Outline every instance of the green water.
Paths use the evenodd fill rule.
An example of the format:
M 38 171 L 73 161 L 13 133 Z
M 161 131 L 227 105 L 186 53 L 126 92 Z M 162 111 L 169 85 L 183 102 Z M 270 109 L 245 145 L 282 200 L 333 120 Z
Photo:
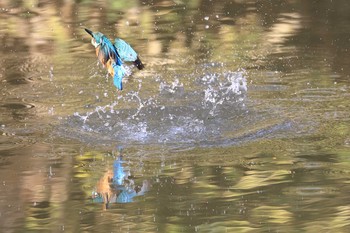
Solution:
M 210 1 L 8 1 L 0 1 L 0 232 L 318 232 L 349 232 L 350 210 L 349 192 L 350 154 L 350 19 L 348 15 L 350 4 L 346 0 L 300 1 Z M 102 32 L 109 38 L 120 37 L 129 42 L 139 54 L 146 67 L 142 72 L 127 64 L 131 74 L 124 79 L 124 91 L 117 91 L 106 71 L 97 61 L 94 49 L 84 28 Z M 124 176 L 118 184 L 118 172 Z

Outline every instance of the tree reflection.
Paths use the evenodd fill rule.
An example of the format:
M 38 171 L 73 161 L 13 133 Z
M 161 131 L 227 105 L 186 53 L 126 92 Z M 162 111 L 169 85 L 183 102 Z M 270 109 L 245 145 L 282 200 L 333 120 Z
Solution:
M 346 18 L 342 5 L 346 8 L 349 4 L 343 4 L 339 1 L 329 4 L 325 0 L 318 4 L 319 10 L 315 12 L 311 2 L 299 2 L 283 0 L 275 1 L 188 1 L 125 1 L 112 4 L 108 1 L 51 1 L 47 0 L 35 1 L 21 1 L 1 1 L 0 6 L 2 10 L 2 39 L 23 38 L 30 49 L 30 53 L 37 51 L 46 54 L 51 50 L 56 48 L 59 43 L 71 49 L 73 42 L 77 46 L 81 46 L 79 41 L 83 37 L 80 27 L 84 25 L 107 33 L 111 32 L 121 37 L 127 37 L 139 42 L 139 47 L 152 46 L 144 50 L 154 54 L 155 51 L 164 55 L 173 49 L 177 41 L 184 41 L 182 49 L 196 50 L 199 58 L 204 55 L 214 53 L 218 45 L 225 46 L 225 37 L 221 36 L 223 28 L 229 25 L 231 31 L 235 34 L 244 32 L 244 27 L 254 25 L 267 33 L 261 36 L 260 44 L 266 35 L 272 44 L 265 44 L 265 49 L 290 42 L 284 38 L 287 27 L 307 28 L 310 33 L 309 38 L 323 38 L 320 42 L 333 54 L 334 60 L 331 64 L 337 72 L 342 72 L 346 68 L 343 61 L 348 59 L 346 55 L 347 46 L 342 42 L 344 37 L 340 37 L 333 26 L 333 21 Z M 322 18 L 321 24 L 309 24 L 317 21 L 304 20 L 283 25 L 278 18 L 288 14 L 300 15 L 300 19 L 307 18 Z M 300 37 L 307 38 L 307 35 L 301 34 L 302 30 L 291 32 L 288 37 Z M 151 47 L 158 41 L 161 45 L 161 50 L 155 50 Z M 323 25 L 329 30 L 319 30 L 319 25 Z M 320 17 L 317 12 L 327 12 L 325 16 Z M 340 42 L 339 46 L 335 45 L 338 40 Z M 232 43 L 228 48 L 234 48 Z M 336 14 L 337 10 L 341 14 Z M 234 36 L 226 33 L 229 36 Z

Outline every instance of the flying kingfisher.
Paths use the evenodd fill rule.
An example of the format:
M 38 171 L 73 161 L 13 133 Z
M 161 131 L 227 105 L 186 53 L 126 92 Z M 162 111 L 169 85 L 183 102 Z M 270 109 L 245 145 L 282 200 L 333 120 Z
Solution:
M 126 72 L 123 66 L 122 67 L 123 62 L 132 62 L 140 70 L 144 68 L 144 66 L 137 54 L 129 44 L 120 38 L 116 38 L 113 45 L 110 40 L 103 34 L 99 32 L 94 33 L 90 30 L 85 28 L 85 31 L 92 36 L 91 44 L 96 48 L 96 54 L 99 60 L 103 65 L 103 66 L 107 68 L 108 72 L 113 78 L 113 82 L 116 87 L 120 90 L 122 90 L 122 79 Z

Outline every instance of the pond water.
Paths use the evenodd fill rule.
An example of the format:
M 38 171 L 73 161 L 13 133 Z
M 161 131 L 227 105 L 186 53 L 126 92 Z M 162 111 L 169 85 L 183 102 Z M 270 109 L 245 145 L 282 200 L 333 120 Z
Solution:
M 0 2 L 0 206 L 0 232 L 323 232 L 349 232 L 350 228 L 350 67 L 350 2 L 325 0 L 319 1 L 281 0 L 272 1 L 204 0 L 58 1 L 5 1 Z M 86 28 L 104 33 L 110 40 L 119 37 L 129 42 L 139 54 L 146 67 L 140 72 L 130 64 L 124 64 L 129 74 L 124 80 L 124 91 L 117 91 L 106 71 L 98 62 Z

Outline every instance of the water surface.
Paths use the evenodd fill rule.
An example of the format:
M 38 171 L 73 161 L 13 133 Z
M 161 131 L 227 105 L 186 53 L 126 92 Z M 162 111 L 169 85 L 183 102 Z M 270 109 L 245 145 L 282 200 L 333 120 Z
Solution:
M 350 215 L 348 196 L 349 189 L 350 121 L 349 106 L 350 20 L 348 16 L 350 5 L 347 1 L 282 1 L 129 1 L 111 3 L 107 1 L 44 1 L 36 2 L 6 1 L 0 3 L 0 87 L 1 91 L 0 102 L 0 231 L 7 232 L 300 232 L 348 232 Z M 146 70 L 138 71 L 129 64 L 124 65 L 131 74 L 124 79 L 124 91 L 117 91 L 107 73 L 97 61 L 85 27 L 102 32 L 109 38 L 120 37 L 131 43 L 146 65 Z

